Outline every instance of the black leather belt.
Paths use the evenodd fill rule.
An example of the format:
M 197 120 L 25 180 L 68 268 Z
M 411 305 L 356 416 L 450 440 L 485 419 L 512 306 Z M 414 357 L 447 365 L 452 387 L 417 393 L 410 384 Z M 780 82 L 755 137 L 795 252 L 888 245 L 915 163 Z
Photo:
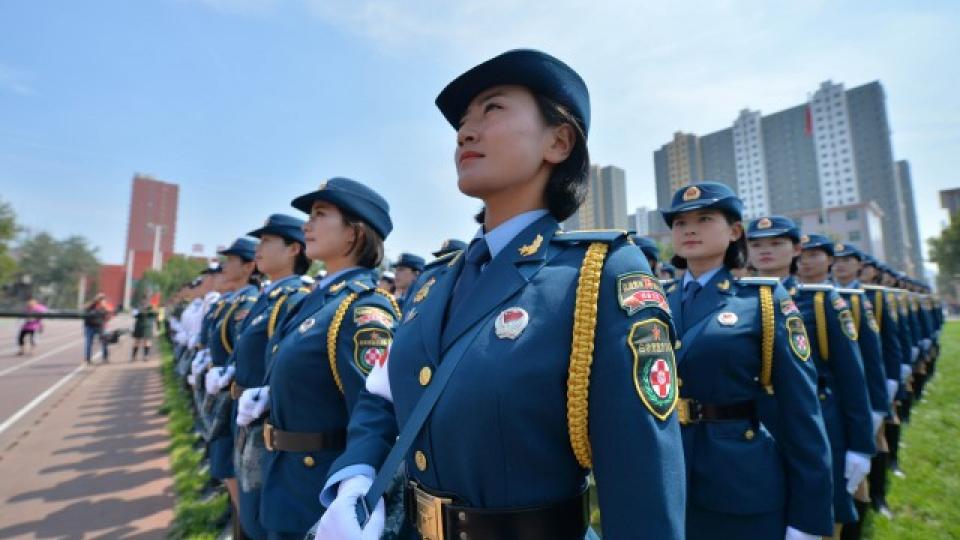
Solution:
M 346 429 L 323 432 L 289 432 L 276 429 L 267 421 L 264 425 L 263 435 L 266 449 L 270 451 L 309 452 L 328 450 L 343 450 L 346 445 Z
M 680 423 L 685 426 L 705 422 L 744 420 L 757 421 L 757 416 L 754 401 L 747 401 L 723 405 L 704 404 L 694 399 L 680 398 L 677 410 Z
M 424 540 L 480 540 L 491 539 L 516 540 L 583 540 L 589 523 L 589 496 L 587 491 L 558 503 L 541 507 L 496 509 L 477 508 L 455 505 L 451 499 L 434 496 L 420 487 L 414 481 L 407 484 L 405 502 L 408 516 Z

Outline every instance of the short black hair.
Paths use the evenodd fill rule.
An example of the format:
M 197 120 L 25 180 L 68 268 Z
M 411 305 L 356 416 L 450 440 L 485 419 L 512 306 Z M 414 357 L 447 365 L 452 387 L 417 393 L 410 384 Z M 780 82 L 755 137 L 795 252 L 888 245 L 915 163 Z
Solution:
M 727 248 L 723 260 L 723 266 L 729 270 L 743 268 L 746 264 L 747 260 L 748 246 L 745 231 L 740 238 L 730 243 Z M 687 269 L 687 262 L 685 258 L 675 254 L 670 261 L 676 268 L 683 269 Z M 729 212 L 721 210 L 728 224 L 733 225 L 741 221 L 741 219 Z

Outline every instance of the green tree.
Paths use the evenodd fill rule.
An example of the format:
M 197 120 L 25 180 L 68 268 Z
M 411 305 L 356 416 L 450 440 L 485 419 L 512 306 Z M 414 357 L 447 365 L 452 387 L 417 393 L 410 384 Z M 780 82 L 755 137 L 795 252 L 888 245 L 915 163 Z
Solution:
M 180 255 L 173 255 L 164 265 L 161 271 L 150 270 L 146 271 L 135 287 L 135 293 L 132 299 L 133 306 L 139 305 L 145 300 L 144 296 L 153 292 L 159 291 L 164 299 L 168 298 L 178 290 L 180 286 L 194 279 L 201 271 L 207 267 L 207 262 L 201 259 L 191 258 Z
M 9 249 L 9 245 L 13 240 L 18 232 L 19 228 L 16 223 L 15 213 L 10 205 L 0 200 L 0 285 L 5 284 L 13 277 L 16 271 L 17 267 L 16 261 L 10 256 Z
M 71 236 L 64 240 L 57 240 L 44 231 L 25 238 L 18 247 L 20 273 L 28 277 L 33 286 L 33 293 L 50 307 L 75 309 L 81 275 L 87 277 L 87 290 L 94 290 L 96 286 L 96 278 L 100 265 L 96 255 L 96 249 L 89 244 L 88 240 L 80 236 Z
M 952 221 L 950 226 L 943 230 L 939 238 L 932 238 L 928 239 L 930 259 L 938 265 L 938 289 L 957 299 L 960 294 L 960 258 L 960 218 Z

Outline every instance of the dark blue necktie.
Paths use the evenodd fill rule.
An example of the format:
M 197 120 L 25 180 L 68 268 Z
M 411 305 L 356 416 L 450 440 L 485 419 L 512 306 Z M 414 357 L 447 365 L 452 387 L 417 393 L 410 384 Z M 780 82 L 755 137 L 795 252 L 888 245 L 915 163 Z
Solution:
M 451 299 L 447 312 L 448 318 L 455 317 L 463 306 L 465 300 L 474 288 L 481 275 L 483 266 L 491 260 L 491 255 L 486 242 L 483 238 L 478 238 L 472 241 L 466 252 L 464 266 L 454 290 Z
M 698 281 L 694 280 L 687 284 L 684 290 L 684 294 L 682 304 L 682 315 L 683 326 L 682 330 L 685 334 L 693 322 L 693 307 L 697 294 L 702 288 L 701 284 Z

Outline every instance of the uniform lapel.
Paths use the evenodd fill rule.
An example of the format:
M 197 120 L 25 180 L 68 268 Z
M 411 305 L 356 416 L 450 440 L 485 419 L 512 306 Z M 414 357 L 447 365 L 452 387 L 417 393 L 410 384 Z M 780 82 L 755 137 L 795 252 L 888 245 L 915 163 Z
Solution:
M 419 331 L 424 345 L 428 353 L 430 361 L 435 365 L 439 364 L 439 355 L 442 323 L 449 300 L 455 283 L 463 267 L 464 256 L 461 252 L 430 277 L 420 288 L 416 294 L 425 294 L 420 302 L 416 302 L 416 295 L 409 304 L 404 314 L 405 322 L 415 319 L 419 319 Z M 423 293 L 431 279 L 437 280 Z
M 528 281 L 544 264 L 549 244 L 559 226 L 552 216 L 547 215 L 537 220 L 514 238 L 486 267 L 456 317 L 450 317 L 442 334 L 441 341 L 441 355 L 466 331 L 525 285 Z
M 688 346 L 699 336 L 706 325 L 704 319 L 726 306 L 733 286 L 732 278 L 728 270 L 724 268 L 717 272 L 700 292 L 692 305 L 689 313 L 682 313 L 683 322 L 690 328 L 682 338 L 683 348 L 689 350 Z

